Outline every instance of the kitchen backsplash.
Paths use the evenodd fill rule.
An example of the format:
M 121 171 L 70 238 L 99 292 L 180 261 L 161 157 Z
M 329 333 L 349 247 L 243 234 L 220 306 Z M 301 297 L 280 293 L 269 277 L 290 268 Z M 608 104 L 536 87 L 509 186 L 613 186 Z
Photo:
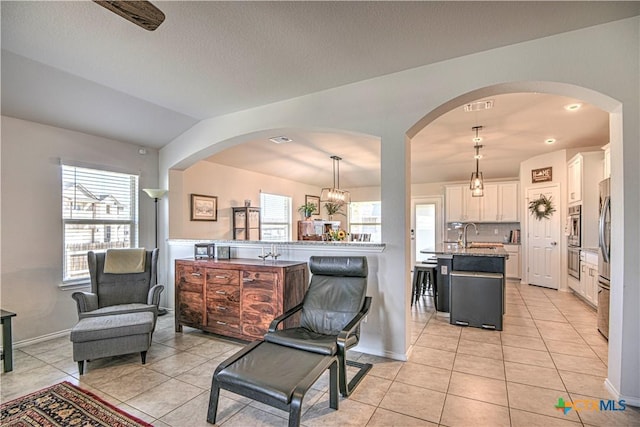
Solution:
M 478 230 L 479 234 L 476 235 L 473 226 L 470 226 L 467 233 L 468 242 L 497 242 L 508 243 L 513 230 L 520 230 L 520 223 L 477 223 Z M 457 241 L 464 223 L 448 223 L 444 241 Z M 515 243 L 520 243 L 519 241 Z

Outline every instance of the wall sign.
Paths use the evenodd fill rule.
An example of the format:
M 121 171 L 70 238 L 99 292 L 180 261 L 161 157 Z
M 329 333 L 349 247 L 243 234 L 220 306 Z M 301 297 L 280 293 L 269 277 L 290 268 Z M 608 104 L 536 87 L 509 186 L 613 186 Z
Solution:
M 547 167 L 543 168 L 537 169 L 532 170 L 532 183 L 538 183 L 543 182 L 552 181 L 552 167 Z

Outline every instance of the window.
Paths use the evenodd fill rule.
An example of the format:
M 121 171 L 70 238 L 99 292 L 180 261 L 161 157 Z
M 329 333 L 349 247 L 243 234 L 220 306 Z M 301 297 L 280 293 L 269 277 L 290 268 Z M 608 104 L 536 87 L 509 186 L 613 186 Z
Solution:
M 291 240 L 291 197 L 264 193 L 260 193 L 260 202 L 262 210 L 261 215 L 261 240 L 268 241 L 278 241 L 283 242 Z
M 137 247 L 138 225 L 138 176 L 120 173 L 62 165 L 62 207 L 64 251 L 63 281 L 67 282 L 89 278 L 86 252 L 91 250 L 100 251 L 112 248 L 124 248 Z
M 381 236 L 381 201 L 372 201 L 368 202 L 352 202 L 349 206 L 349 234 L 370 234 L 370 241 L 379 243 L 382 241 Z

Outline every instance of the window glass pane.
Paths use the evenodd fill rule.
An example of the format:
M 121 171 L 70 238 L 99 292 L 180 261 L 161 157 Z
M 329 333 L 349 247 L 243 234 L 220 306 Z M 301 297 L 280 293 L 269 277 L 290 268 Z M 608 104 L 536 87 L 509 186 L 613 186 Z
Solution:
M 436 207 L 435 203 L 429 203 L 425 204 L 416 204 L 415 209 L 415 220 L 416 224 L 415 233 L 415 244 L 417 261 L 428 258 L 429 255 L 420 253 L 420 250 L 435 251 L 436 233 L 435 234 L 436 212 Z
M 291 197 L 265 193 L 261 193 L 261 240 L 268 241 L 290 241 L 291 219 Z
M 369 202 L 352 202 L 349 206 L 349 231 L 351 240 L 362 241 L 368 241 L 380 243 L 382 241 L 381 230 L 381 201 L 371 201 Z
M 128 248 L 137 246 L 138 176 L 63 165 L 62 170 L 62 215 L 64 226 L 64 250 L 63 281 L 82 279 L 88 277 L 86 254 L 89 250 L 102 251 L 112 248 Z

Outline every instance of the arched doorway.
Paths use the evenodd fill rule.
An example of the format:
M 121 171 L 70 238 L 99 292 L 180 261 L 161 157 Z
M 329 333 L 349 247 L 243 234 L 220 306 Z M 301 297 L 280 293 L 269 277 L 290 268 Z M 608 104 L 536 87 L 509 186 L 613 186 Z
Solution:
M 617 199 L 621 207 L 623 203 L 623 179 L 621 155 L 622 151 L 622 105 L 616 100 L 595 91 L 574 85 L 551 82 L 519 82 L 494 85 L 470 91 L 442 104 L 424 116 L 409 129 L 407 136 L 410 140 L 421 130 L 430 124 L 439 117 L 452 109 L 477 100 L 501 94 L 524 92 L 536 93 L 540 92 L 572 97 L 583 100 L 609 113 L 609 140 L 614 160 L 612 168 L 619 167 L 618 173 L 611 174 L 611 186 L 617 190 L 612 191 L 612 197 Z M 613 391 L 619 390 L 621 375 L 619 366 L 622 359 L 623 347 L 630 344 L 622 342 L 623 317 L 621 316 L 611 316 L 610 329 L 614 338 L 609 341 L 609 364 L 607 385 Z M 613 274 L 612 281 L 620 284 L 624 283 L 624 236 L 623 213 L 621 208 L 617 213 L 618 223 L 612 224 L 612 241 L 619 244 L 613 243 L 612 247 L 617 247 L 619 252 L 613 259 L 612 270 L 617 272 Z M 615 291 L 617 295 L 612 297 L 611 311 L 623 311 L 623 287 L 619 285 Z M 634 348 L 636 355 L 631 357 L 637 357 L 638 349 Z

